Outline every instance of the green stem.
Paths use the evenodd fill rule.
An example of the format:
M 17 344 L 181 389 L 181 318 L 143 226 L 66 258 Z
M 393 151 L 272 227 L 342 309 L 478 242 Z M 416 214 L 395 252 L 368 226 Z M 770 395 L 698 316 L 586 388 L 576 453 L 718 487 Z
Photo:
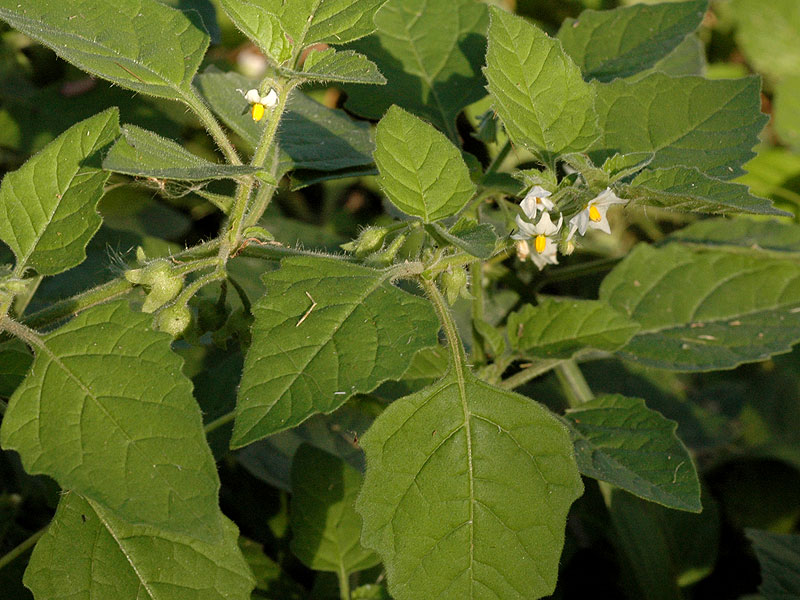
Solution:
M 242 304 L 243 310 L 247 313 L 251 313 L 251 304 L 249 299 L 245 291 L 239 283 L 228 273 L 227 276 L 227 280 L 232 286 L 236 292 Z
M 498 170 L 502 163 L 508 155 L 512 147 L 510 140 L 507 140 L 496 156 L 492 161 L 484 174 L 486 175 L 490 174 Z
M 230 164 L 235 165 L 241 165 L 242 163 L 235 148 L 205 102 L 193 87 L 191 93 L 184 95 L 183 99 L 186 104 L 197 116 L 223 153 Z
M 224 280 L 227 276 L 225 268 L 222 265 L 213 271 L 200 277 L 185 287 L 175 299 L 173 304 L 178 305 L 187 304 L 192 297 L 202 288 L 214 282 Z
M 210 433 L 235 419 L 236 411 L 232 411 L 225 414 L 210 422 L 204 426 L 204 431 L 207 436 Z
M 486 362 L 486 356 L 483 347 L 483 341 L 476 328 L 474 322 L 484 320 L 484 295 L 482 283 L 482 264 L 479 259 L 470 263 L 469 268 L 471 284 L 470 291 L 472 295 L 471 310 L 471 315 L 473 323 L 472 328 L 472 364 L 482 364 Z
M 557 367 L 562 361 L 559 359 L 552 359 L 539 361 L 534 364 L 503 380 L 498 386 L 504 389 L 514 389 L 544 374 Z
M 263 131 L 250 165 L 260 167 L 264 166 L 270 151 L 273 147 L 274 140 L 282 114 L 285 109 L 289 94 L 294 86 L 291 82 L 285 81 L 277 82 L 278 103 L 270 112 L 269 120 Z M 230 255 L 231 250 L 238 247 L 244 225 L 244 219 L 248 206 L 252 189 L 252 185 L 241 185 L 237 191 L 231 211 L 231 215 L 228 227 L 228 232 L 220 250 L 220 257 L 224 254 L 226 259 Z
M 422 276 L 417 278 L 434 306 L 445 334 L 453 360 L 453 366 L 459 381 L 464 381 L 464 365 L 466 361 L 464 348 L 457 330 L 456 326 L 445 299 L 436 285 L 433 281 Z
M 575 361 L 571 359 L 562 361 L 556 366 L 556 373 L 563 390 L 564 390 L 569 406 L 574 408 L 591 400 L 594 396 L 580 369 Z
M 350 587 L 349 580 L 349 576 L 346 572 L 340 563 L 340 567 L 337 573 L 339 582 L 340 598 L 342 600 L 351 600 Z
M 33 534 L 9 552 L 0 558 L 0 570 L 24 554 L 32 547 L 36 544 L 36 543 L 48 529 L 49 525 L 48 525 Z

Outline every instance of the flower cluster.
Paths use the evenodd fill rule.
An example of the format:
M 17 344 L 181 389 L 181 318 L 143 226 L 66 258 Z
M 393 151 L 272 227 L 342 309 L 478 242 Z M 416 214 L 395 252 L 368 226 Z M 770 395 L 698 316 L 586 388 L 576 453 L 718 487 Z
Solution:
M 517 241 L 517 252 L 520 259 L 524 260 L 529 257 L 540 270 L 547 264 L 558 264 L 557 254 L 560 237 L 564 239 L 565 253 L 570 254 L 574 246 L 572 239 L 576 232 L 583 236 L 588 229 L 597 229 L 610 234 L 610 229 L 606 216 L 607 210 L 611 205 L 625 203 L 609 187 L 585 205 L 586 206 L 569 220 L 569 231 L 564 237 L 561 233 L 564 215 L 559 214 L 558 222 L 554 223 L 549 212 L 556 207 L 550 198 L 551 193 L 540 186 L 534 186 L 526 195 L 520 206 L 526 218 L 516 215 L 517 232 L 510 236 Z M 533 240 L 533 249 L 529 245 L 528 240 Z M 535 219 L 540 211 L 542 216 Z

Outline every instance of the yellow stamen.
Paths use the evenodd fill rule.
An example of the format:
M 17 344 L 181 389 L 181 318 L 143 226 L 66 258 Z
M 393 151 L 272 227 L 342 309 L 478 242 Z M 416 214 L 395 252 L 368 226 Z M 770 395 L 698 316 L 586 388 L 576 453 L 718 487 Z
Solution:
M 540 233 L 535 239 L 534 247 L 537 253 L 539 254 L 543 253 L 546 247 L 546 237 Z
M 252 106 L 252 117 L 254 121 L 260 121 L 263 117 L 265 113 L 265 106 L 260 103 L 254 103 Z
M 591 221 L 596 222 L 600 222 L 602 219 L 600 212 L 594 204 L 589 207 L 589 217 Z

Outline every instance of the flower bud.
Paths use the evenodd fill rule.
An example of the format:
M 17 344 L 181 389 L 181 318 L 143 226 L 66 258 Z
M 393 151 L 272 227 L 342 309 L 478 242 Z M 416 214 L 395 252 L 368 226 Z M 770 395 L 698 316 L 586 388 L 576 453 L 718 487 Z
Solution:
M 370 227 L 363 230 L 356 243 L 355 253 L 357 257 L 362 258 L 367 256 L 375 252 L 380 249 L 388 232 L 386 228 L 378 227 Z
M 141 278 L 143 283 L 150 286 L 150 291 L 146 297 L 141 310 L 146 313 L 152 313 L 168 302 L 176 298 L 183 288 L 184 280 L 183 275 L 178 275 L 174 273 L 170 265 L 165 262 L 159 261 L 145 268 Z
M 441 283 L 449 304 L 453 305 L 459 296 L 469 296 L 466 288 L 468 279 L 466 271 L 460 267 L 455 267 L 443 273 L 441 277 Z
M 387 248 L 370 256 L 369 257 L 369 261 L 379 266 L 385 267 L 391 265 L 399 250 L 406 240 L 406 234 L 401 234 L 392 241 Z

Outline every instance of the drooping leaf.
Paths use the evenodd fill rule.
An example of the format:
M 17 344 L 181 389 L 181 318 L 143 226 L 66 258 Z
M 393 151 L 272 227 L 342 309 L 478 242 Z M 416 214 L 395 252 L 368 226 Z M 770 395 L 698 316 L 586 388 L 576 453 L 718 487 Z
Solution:
M 785 215 L 789 214 L 774 208 L 771 201 L 751 195 L 747 186 L 707 176 L 695 168 L 677 166 L 672 168 L 648 169 L 642 172 L 628 185 L 623 186 L 623 196 L 638 204 L 678 210 L 718 214 L 746 213 L 772 215 Z
M 122 135 L 111 148 L 103 160 L 103 169 L 134 176 L 160 178 L 190 181 L 227 178 L 232 178 L 255 173 L 260 169 L 245 165 L 231 165 L 214 163 L 191 153 L 177 143 L 152 132 L 133 125 L 125 125 L 122 129 Z
M 292 39 L 296 51 L 313 43 L 344 44 L 374 32 L 373 15 L 386 0 L 293 0 L 289 2 L 282 0 L 260 0 L 258 4 L 277 16 L 282 26 Z
M 675 433 L 678 424 L 665 418 L 659 413 L 649 409 L 641 399 L 631 398 L 617 394 L 600 396 L 568 411 L 566 416 L 575 432 L 573 439 L 578 467 L 583 475 L 608 482 L 646 500 L 676 509 L 701 512 L 700 486 L 696 470 L 687 449 Z
M 501 390 L 465 374 L 462 379 L 452 372 L 437 384 L 390 404 L 361 441 L 367 455 L 367 475 L 355 507 L 364 519 L 362 541 L 381 555 L 387 570 L 390 594 L 398 600 L 503 598 L 532 600 L 553 593 L 564 536 L 565 519 L 571 503 L 583 492 L 566 429 L 550 412 L 529 398 Z
M 774 80 L 790 75 L 800 75 L 800 40 L 797 33 L 800 28 L 800 4 L 792 0 L 775 0 L 765 3 L 754 0 L 732 0 L 731 5 L 731 15 L 737 22 L 736 38 L 739 47 L 756 70 Z
M 578 68 L 564 51 L 561 43 L 521 17 L 510 14 L 499 8 L 492 6 L 485 73 L 495 109 L 512 141 L 537 154 L 579 152 L 587 149 L 598 136 L 593 87 L 584 81 Z
M 104 0 L 71 0 L 67 2 L 52 2 L 48 0 L 0 0 L 0 17 L 15 28 L 51 48 L 61 57 L 86 71 L 130 89 L 161 97 L 176 99 L 191 94 L 191 83 L 208 47 L 209 36 L 184 13 L 155 0 L 138 0 L 134 2 L 108 2 Z
M 263 3 L 254 3 L 247 0 L 220 0 L 220 5 L 232 22 L 270 58 L 276 63 L 281 64 L 291 56 L 291 45 L 281 25 L 280 20 L 277 15 L 270 11 L 268 6 Z
M 204 542 L 166 532 L 160 529 L 127 523 L 95 502 L 71 490 L 61 497 L 54 519 L 34 550 L 23 580 L 39 600 L 55 600 L 64 598 L 65 591 L 76 598 L 113 598 L 117 600 L 181 600 L 187 598 L 201 600 L 249 600 L 254 581 L 237 545 L 238 530 L 233 523 L 223 517 L 221 539 L 215 543 Z
M 581 69 L 586 79 L 595 79 L 605 82 L 618 78 L 627 77 L 650 68 L 676 48 L 685 38 L 699 27 L 708 5 L 708 0 L 692 0 L 687 2 L 662 3 L 654 5 L 640 4 L 605 11 L 585 10 L 576 19 L 570 18 L 564 20 L 557 34 L 565 51 Z
M 623 346 L 639 329 L 639 325 L 626 317 L 603 302 L 588 300 L 578 300 L 560 301 L 552 299 L 544 299 L 538 306 L 526 305 L 520 310 L 510 314 L 507 323 L 508 336 L 512 346 L 527 355 L 543 358 L 569 358 L 579 351 L 585 348 L 613 351 Z
M 757 77 L 728 80 L 709 80 L 699 77 L 671 77 L 658 72 L 634 81 L 618 80 L 608 84 L 597 84 L 597 109 L 602 135 L 594 146 L 593 158 L 596 165 L 608 156 L 618 153 L 651 152 L 656 154 L 648 167 L 652 169 L 679 166 L 694 167 L 709 176 L 727 180 L 744 173 L 741 166 L 754 155 L 751 150 L 758 140 L 758 135 L 768 118 L 760 112 L 760 83 Z
M 472 0 L 388 0 L 375 15 L 376 34 L 355 42 L 351 47 L 369 57 L 388 80 L 387 85 L 379 89 L 357 85 L 346 86 L 348 97 L 346 104 L 348 110 L 368 118 L 379 119 L 391 105 L 395 104 L 431 122 L 452 139 L 456 140 L 455 118 L 466 106 L 486 96 L 485 81 L 481 72 L 485 54 L 488 17 L 486 5 Z
M 734 219 L 718 218 L 701 220 L 671 234 L 668 240 L 702 248 L 728 251 L 738 253 L 747 250 L 754 254 L 759 253 L 800 260 L 800 224 L 769 220 Z
M 362 475 L 341 459 L 309 444 L 303 444 L 295 454 L 292 464 L 291 478 L 292 494 L 290 510 L 292 535 L 291 550 L 309 568 L 320 571 L 328 571 L 347 574 L 374 566 L 380 562 L 379 557 L 360 545 L 361 517 L 355 512 L 354 503 L 362 483 Z
M 307 169 L 319 172 L 327 172 L 373 164 L 372 153 L 374 149 L 369 124 L 355 121 L 339 110 L 328 109 L 300 92 L 294 92 L 290 97 L 278 133 L 278 141 L 281 154 L 281 172 L 291 169 Z M 239 90 L 246 90 L 253 87 L 253 83 L 237 73 L 224 73 L 210 69 L 198 76 L 198 86 L 214 110 L 233 131 L 240 136 L 251 151 L 258 143 L 263 125 L 255 122 L 247 112 L 247 103 Z
M 297 425 L 315 413 L 333 411 L 355 393 L 370 391 L 386 380 L 401 377 L 417 350 L 436 344 L 437 321 L 430 303 L 389 284 L 390 271 L 379 271 L 324 258 L 298 257 L 283 260 L 279 269 L 263 276 L 268 291 L 254 306 L 253 341 L 247 354 L 239 394 L 232 446 L 240 447 L 271 434 Z
M 118 112 L 114 107 L 72 126 L 16 171 L 6 175 L 0 187 L 0 237 L 13 251 L 17 260 L 17 271 L 33 266 L 41 275 L 54 275 L 79 264 L 86 258 L 85 247 L 101 225 L 101 218 L 96 211 L 96 206 L 103 193 L 103 187 L 110 174 L 100 168 L 99 152 L 105 149 L 119 135 Z
M 221 515 L 217 505 L 219 482 L 214 460 L 206 443 L 200 411 L 192 396 L 191 382 L 181 373 L 182 360 L 170 350 L 171 336 L 150 329 L 151 316 L 130 311 L 126 300 L 90 308 L 61 328 L 43 337 L 30 373 L 13 394 L 0 429 L 0 440 L 4 448 L 18 451 L 26 470 L 32 474 L 49 474 L 65 489 L 73 490 L 129 523 L 153 526 L 167 532 L 216 543 L 222 534 Z
M 310 80 L 329 81 L 379 85 L 385 84 L 386 80 L 380 72 L 375 64 L 365 56 L 352 50 L 342 50 L 338 51 L 331 48 L 320 51 L 311 52 L 304 62 L 301 76 Z
M 800 596 L 800 534 L 780 534 L 754 529 L 746 529 L 746 535 L 753 544 L 761 569 L 761 583 L 759 590 L 766 600 L 789 600 Z
M 599 298 L 641 325 L 641 329 L 618 354 L 624 358 L 655 367 L 683 371 L 699 371 L 731 368 L 739 364 L 763 359 L 773 354 L 784 352 L 800 339 L 800 262 L 765 256 L 759 252 L 737 254 L 715 251 L 696 253 L 677 243 L 658 249 L 641 243 L 603 280 Z
M 380 173 L 379 183 L 393 204 L 407 214 L 421 218 L 427 223 L 453 215 L 463 208 L 476 191 L 460 152 L 444 135 L 431 126 L 397 106 L 392 106 L 379 123 L 376 132 L 376 148 L 374 157 Z

